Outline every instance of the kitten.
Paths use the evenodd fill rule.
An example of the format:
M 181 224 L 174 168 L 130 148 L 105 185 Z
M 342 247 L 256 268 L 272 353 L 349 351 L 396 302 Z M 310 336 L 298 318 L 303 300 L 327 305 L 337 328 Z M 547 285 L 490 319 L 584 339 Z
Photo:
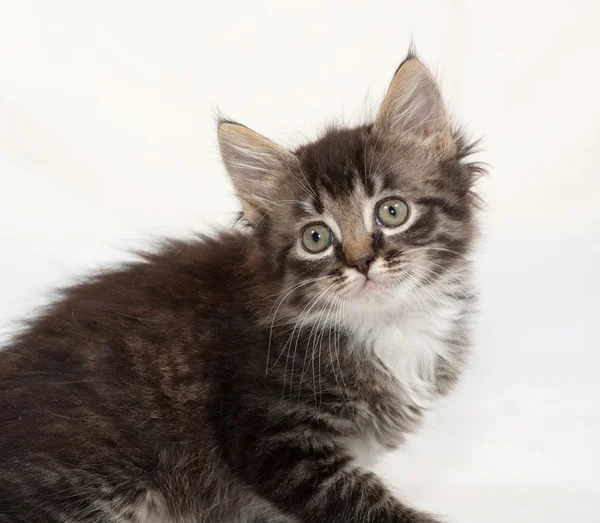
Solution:
M 319 139 L 290 152 L 234 121 L 220 121 L 218 132 L 221 154 L 242 206 L 246 228 L 188 242 L 170 241 L 157 251 L 143 254 L 139 262 L 95 277 L 68 290 L 0 353 L 0 523 L 139 523 L 328 522 L 431 523 L 437 520 L 404 504 L 368 469 L 374 457 L 397 446 L 418 424 L 424 410 L 454 385 L 469 350 L 469 253 L 476 231 L 476 197 L 471 190 L 481 168 L 465 160 L 473 149 L 452 127 L 433 75 L 411 53 L 398 69 L 374 123 L 353 128 L 331 128 Z

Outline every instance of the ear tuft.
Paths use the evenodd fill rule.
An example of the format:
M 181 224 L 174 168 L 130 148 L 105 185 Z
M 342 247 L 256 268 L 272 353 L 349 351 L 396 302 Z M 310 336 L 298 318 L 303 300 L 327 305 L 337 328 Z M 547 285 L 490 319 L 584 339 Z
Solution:
M 434 148 L 435 152 L 448 152 L 453 149 L 452 126 L 436 80 L 431 73 L 418 59 L 412 44 L 407 56 L 398 68 L 395 74 L 382 104 L 377 118 L 376 125 L 397 139 L 417 139 Z

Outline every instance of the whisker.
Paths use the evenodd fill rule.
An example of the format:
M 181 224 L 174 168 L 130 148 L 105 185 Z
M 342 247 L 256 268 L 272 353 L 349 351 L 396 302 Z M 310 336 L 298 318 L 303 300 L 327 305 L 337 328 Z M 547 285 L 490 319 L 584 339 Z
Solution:
M 434 250 L 447 252 L 461 257 L 467 261 L 473 261 L 468 256 L 460 252 L 455 250 L 437 246 L 422 246 L 420 247 L 414 247 L 403 251 L 402 254 L 409 254 L 413 252 L 417 252 L 425 250 Z
M 433 317 L 433 313 L 427 302 L 420 293 L 419 290 L 419 282 L 417 278 L 410 273 L 411 268 L 409 268 L 405 273 L 406 278 L 413 282 L 415 284 L 415 288 L 414 289 L 415 293 L 420 299 L 422 303 L 427 309 L 428 313 Z
M 458 273 L 438 263 L 428 259 L 426 263 L 431 264 L 440 268 L 440 271 L 436 271 L 429 268 L 423 265 L 424 261 L 420 263 L 420 260 L 407 262 L 416 266 L 426 270 L 431 271 L 433 276 L 438 277 L 442 276 L 444 272 L 449 274 L 453 278 L 457 280 L 469 293 L 473 292 L 471 285 L 466 282 Z M 465 299 L 472 303 L 471 296 L 465 295 Z
M 319 387 L 318 391 L 319 395 L 319 403 L 318 407 L 319 409 L 322 401 L 322 379 L 321 360 L 322 346 L 322 342 L 324 331 L 327 325 L 323 320 L 321 323 L 321 335 L 318 340 L 315 337 L 315 342 L 318 348 L 318 365 Z M 315 390 L 315 404 L 316 402 L 316 393 L 314 367 L 314 344 L 313 346 L 312 356 L 313 368 L 313 387 Z M 332 294 L 332 297 L 335 298 L 335 294 Z
M 312 328 L 307 341 L 307 345 L 310 346 L 311 338 L 313 339 L 313 346 L 316 341 L 317 336 L 313 337 L 316 328 L 318 333 L 319 326 L 323 323 L 326 312 L 329 316 L 331 312 L 329 306 L 329 305 L 335 298 L 336 296 L 333 292 L 327 299 L 327 301 L 323 305 L 322 311 L 319 314 Z M 298 401 L 301 393 L 301 388 L 305 373 L 306 368 L 306 364 L 308 356 L 308 351 L 306 351 L 299 385 L 298 396 Z M 314 381 L 314 364 L 313 366 L 313 383 Z M 314 345 L 313 347 L 313 362 L 314 360 Z
M 338 380 L 333 358 L 333 353 L 331 345 L 332 332 L 335 333 L 335 323 L 328 331 L 328 350 L 330 358 L 332 373 L 337 384 L 341 389 L 341 386 Z M 343 298 L 341 296 L 337 296 L 335 301 L 332 307 L 331 313 L 328 317 L 327 322 L 333 314 L 337 314 L 338 309 L 340 302 Z
M 458 301 L 463 303 L 465 299 L 472 305 L 474 305 L 470 297 L 466 295 L 464 296 L 464 300 L 457 296 L 453 290 L 448 287 L 445 283 L 439 280 L 435 280 L 424 272 L 428 269 L 416 263 L 412 263 L 413 268 L 421 272 L 421 276 L 427 279 L 428 282 L 433 286 L 439 286 L 443 288 L 451 294 Z M 433 272 L 433 276 L 439 276 L 439 273 Z M 469 308 L 465 305 L 470 313 L 471 312 Z
M 292 358 L 292 364 L 290 378 L 290 396 L 292 391 L 295 362 L 300 336 L 307 317 L 323 295 L 336 284 L 331 284 L 323 290 L 318 293 L 307 305 L 303 310 L 300 317 L 295 326 L 290 337 L 291 341 L 287 354 L 286 365 L 286 371 L 287 369 L 287 365 L 291 351 L 291 345 L 294 339 L 294 335 L 299 325 L 300 325 L 294 348 L 294 352 Z M 285 389 L 285 381 L 284 383 L 284 391 Z
M 341 341 L 342 315 L 342 311 L 345 315 L 346 311 L 347 300 L 342 300 L 340 307 L 338 311 L 337 320 L 337 326 L 336 335 L 334 338 L 334 345 L 337 363 L 344 390 L 348 390 L 344 379 L 341 365 L 339 352 L 340 350 Z
M 277 307 L 273 315 L 270 327 L 269 334 L 269 339 L 267 351 L 267 358 L 265 375 L 268 373 L 269 367 L 270 352 L 272 341 L 274 325 L 277 314 L 279 310 L 286 298 L 296 290 L 304 286 L 315 282 L 324 280 L 328 278 L 328 276 L 317 278 L 312 278 L 308 280 L 305 280 L 292 286 L 286 294 L 282 297 L 277 299 L 274 303 L 267 315 L 267 318 L 273 308 L 277 305 Z M 287 291 L 284 289 L 280 295 Z

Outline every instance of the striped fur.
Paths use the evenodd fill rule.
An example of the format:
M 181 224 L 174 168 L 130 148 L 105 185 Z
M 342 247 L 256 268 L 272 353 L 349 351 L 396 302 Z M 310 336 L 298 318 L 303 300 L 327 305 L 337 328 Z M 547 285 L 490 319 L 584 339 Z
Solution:
M 320 139 L 289 152 L 235 122 L 220 122 L 219 137 L 223 160 L 242 204 L 244 228 L 188 242 L 169 241 L 132 264 L 94 277 L 65 291 L 0 353 L 0 523 L 290 523 L 295 522 L 434 523 L 436 518 L 416 511 L 394 496 L 370 468 L 379 455 L 398 446 L 439 396 L 449 391 L 459 376 L 468 353 L 472 299 L 468 256 L 476 233 L 476 199 L 471 189 L 481 169 L 466 160 L 471 150 L 451 126 L 433 78 L 412 54 L 399 68 L 375 122 L 354 128 L 330 128 Z M 375 216 L 379 203 L 392 197 L 404 200 L 410 209 L 406 222 L 394 229 L 384 228 Z M 333 244 L 315 255 L 301 245 L 303 227 L 321 221 L 332 231 Z M 357 270 L 356 259 L 368 259 L 368 269 Z

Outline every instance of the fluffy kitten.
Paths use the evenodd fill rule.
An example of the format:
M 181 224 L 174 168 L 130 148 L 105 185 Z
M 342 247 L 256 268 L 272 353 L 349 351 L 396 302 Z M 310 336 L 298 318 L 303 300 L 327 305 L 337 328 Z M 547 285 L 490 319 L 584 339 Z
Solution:
M 453 130 L 433 76 L 410 54 L 398 69 L 374 123 L 353 128 L 331 128 L 319 139 L 291 153 L 236 122 L 221 121 L 218 132 L 222 157 L 242 205 L 247 228 L 189 242 L 171 241 L 137 262 L 71 287 L 0 354 L 0 522 L 5 523 L 154 523 L 281 522 L 430 523 L 436 520 L 405 505 L 367 468 L 371 458 L 398 445 L 437 396 L 446 393 L 458 377 L 469 346 L 469 252 L 475 232 L 476 199 L 471 190 L 480 170 L 465 160 L 472 148 Z

